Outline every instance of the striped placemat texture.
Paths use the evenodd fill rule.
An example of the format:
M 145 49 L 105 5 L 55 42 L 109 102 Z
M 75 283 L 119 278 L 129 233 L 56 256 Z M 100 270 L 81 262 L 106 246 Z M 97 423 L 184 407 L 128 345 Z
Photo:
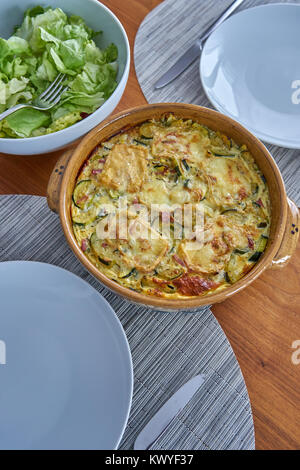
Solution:
M 252 414 L 247 391 L 241 371 L 232 349 L 224 333 L 209 308 L 205 308 L 194 314 L 184 313 L 163 313 L 129 303 L 109 291 L 88 274 L 67 245 L 60 224 L 59 217 L 49 211 L 45 198 L 34 196 L 0 196 L 0 261 L 23 260 L 39 261 L 56 265 L 66 269 L 86 280 L 106 298 L 115 310 L 127 334 L 133 358 L 135 383 L 132 409 L 120 449 L 130 449 L 139 433 L 155 413 L 174 392 L 189 379 L 200 373 L 206 374 L 206 380 L 196 395 L 153 446 L 156 449 L 176 449 L 180 450 L 205 449 L 254 449 L 254 432 Z
M 199 62 L 195 61 L 188 69 L 171 84 L 159 90 L 154 90 L 154 84 L 169 67 L 174 64 L 179 57 L 201 34 L 234 0 L 166 0 L 146 16 L 140 27 L 136 36 L 134 51 L 135 66 L 138 79 L 143 92 L 149 103 L 166 102 L 182 102 L 191 103 L 213 108 L 206 96 L 202 87 L 199 75 Z M 291 150 L 266 144 L 278 165 L 285 181 L 288 195 L 300 206 L 300 150 Z M 278 3 L 278 0 L 245 0 L 237 11 L 266 3 Z M 280 0 L 281 3 L 299 3 L 299 0 Z

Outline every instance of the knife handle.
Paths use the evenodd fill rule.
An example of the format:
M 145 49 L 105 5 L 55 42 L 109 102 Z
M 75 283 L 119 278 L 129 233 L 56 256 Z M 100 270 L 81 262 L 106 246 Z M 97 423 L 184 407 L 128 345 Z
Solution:
M 235 0 L 231 5 L 218 19 L 215 23 L 208 28 L 198 41 L 201 44 L 211 35 L 213 31 L 231 15 L 243 2 L 245 0 Z

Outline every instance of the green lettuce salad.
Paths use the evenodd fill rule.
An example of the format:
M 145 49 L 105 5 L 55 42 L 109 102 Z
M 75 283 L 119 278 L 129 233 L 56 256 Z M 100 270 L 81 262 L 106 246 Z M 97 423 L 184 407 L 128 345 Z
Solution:
M 118 49 L 113 43 L 105 49 L 100 51 L 93 40 L 97 33 L 87 26 L 82 18 L 78 16 L 68 16 L 60 9 L 43 8 L 39 6 L 26 11 L 23 23 L 15 29 L 14 35 L 7 40 L 0 38 L 0 113 L 17 104 L 31 102 L 41 94 L 53 81 L 59 73 L 63 73 L 67 76 L 62 84 L 69 87 L 63 94 L 60 103 L 49 111 L 42 111 L 31 109 L 22 109 L 12 114 L 0 122 L 0 138 L 24 138 L 44 135 L 61 130 L 79 121 L 93 112 L 106 101 L 116 88 L 117 64 Z

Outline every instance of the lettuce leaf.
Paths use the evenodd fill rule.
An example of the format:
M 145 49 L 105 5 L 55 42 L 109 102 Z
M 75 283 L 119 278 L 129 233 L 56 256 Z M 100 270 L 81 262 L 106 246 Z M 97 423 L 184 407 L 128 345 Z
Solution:
M 6 118 L 6 122 L 8 126 L 17 136 L 22 137 L 29 137 L 35 129 L 45 126 L 50 124 L 50 116 L 43 112 L 30 108 L 25 108 L 27 109 L 22 109 L 12 114 Z
M 74 15 L 69 17 L 59 8 L 44 8 L 39 5 L 26 11 L 21 25 L 15 28 L 14 34 L 7 40 L 0 38 L 0 112 L 16 104 L 34 101 L 53 81 L 60 72 L 65 73 L 66 77 L 63 84 L 68 87 L 67 91 L 63 94 L 61 102 L 49 112 L 41 112 L 33 110 L 21 110 L 17 112 L 0 122 L 0 137 L 28 137 L 57 131 L 69 126 L 82 119 L 81 113 L 91 114 L 106 101 L 116 88 L 117 65 L 118 49 L 113 43 L 103 50 L 97 47 L 93 39 L 97 33 L 87 26 L 82 18 Z

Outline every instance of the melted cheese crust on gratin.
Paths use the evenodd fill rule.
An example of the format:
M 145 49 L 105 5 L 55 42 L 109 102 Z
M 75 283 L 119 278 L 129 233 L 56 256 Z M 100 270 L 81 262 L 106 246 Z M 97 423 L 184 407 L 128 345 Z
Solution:
M 71 211 L 74 231 L 78 244 L 89 260 L 106 276 L 123 286 L 144 294 L 170 298 L 193 297 L 219 291 L 236 282 L 252 269 L 263 253 L 268 242 L 271 217 L 269 193 L 265 179 L 245 145 L 239 146 L 232 139 L 191 120 L 182 120 L 170 114 L 126 130 L 99 145 L 86 162 L 78 176 L 74 191 Z M 189 235 L 196 232 L 196 206 L 202 213 L 201 242 Z M 183 223 L 183 209 L 187 205 L 191 208 L 190 227 Z M 164 208 L 153 214 L 150 209 L 159 204 Z

